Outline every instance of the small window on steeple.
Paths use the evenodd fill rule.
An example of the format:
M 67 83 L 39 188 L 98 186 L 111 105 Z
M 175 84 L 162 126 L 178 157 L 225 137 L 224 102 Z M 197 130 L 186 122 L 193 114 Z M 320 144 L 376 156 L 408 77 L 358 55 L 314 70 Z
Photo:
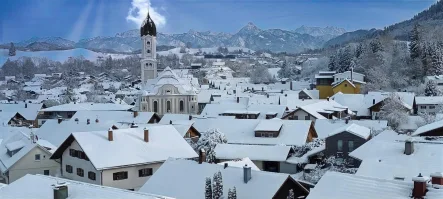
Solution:
M 151 52 L 148 48 L 147 53 L 151 53 Z
M 147 41 L 147 45 L 150 45 L 151 44 L 150 41 Z

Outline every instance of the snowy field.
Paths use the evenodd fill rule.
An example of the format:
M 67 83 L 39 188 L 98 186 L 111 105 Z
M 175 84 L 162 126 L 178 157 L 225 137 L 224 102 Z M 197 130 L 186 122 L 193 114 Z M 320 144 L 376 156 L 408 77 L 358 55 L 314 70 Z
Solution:
M 45 57 L 51 60 L 63 62 L 67 60 L 70 57 L 77 57 L 82 56 L 89 60 L 94 61 L 96 61 L 98 56 L 107 57 L 110 55 L 114 58 L 123 58 L 129 55 L 117 54 L 101 53 L 93 52 L 93 51 L 81 48 L 77 48 L 75 49 L 68 50 L 48 51 L 39 51 L 35 52 L 27 51 L 16 51 L 16 56 L 12 57 L 8 56 L 8 49 L 0 49 L 0 66 L 1 66 L 5 63 L 8 58 L 11 60 L 15 60 L 25 56 L 28 57 L 44 58 Z

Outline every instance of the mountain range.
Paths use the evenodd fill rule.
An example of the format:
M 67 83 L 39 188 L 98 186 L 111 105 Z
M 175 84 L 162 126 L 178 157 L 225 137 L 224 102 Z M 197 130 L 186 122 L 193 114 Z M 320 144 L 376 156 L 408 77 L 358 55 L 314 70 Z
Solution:
M 176 34 L 157 33 L 157 44 L 161 46 L 190 46 L 195 48 L 202 47 L 216 47 L 223 46 L 244 47 L 256 50 L 269 50 L 275 52 L 300 52 L 306 49 L 313 49 L 322 47 L 327 41 L 346 32 L 344 29 L 333 27 L 311 27 L 303 26 L 293 30 L 271 29 L 261 29 L 250 22 L 234 34 L 219 32 L 190 30 L 186 33 Z M 57 37 L 39 38 L 35 38 L 15 43 L 16 49 L 23 50 L 37 51 L 44 50 L 57 50 L 77 48 L 84 48 L 102 52 L 131 53 L 137 52 L 141 49 L 139 30 L 135 29 L 120 33 L 110 37 L 97 37 L 85 39 L 76 42 Z M 10 44 L 2 44 L 0 48 L 7 48 Z

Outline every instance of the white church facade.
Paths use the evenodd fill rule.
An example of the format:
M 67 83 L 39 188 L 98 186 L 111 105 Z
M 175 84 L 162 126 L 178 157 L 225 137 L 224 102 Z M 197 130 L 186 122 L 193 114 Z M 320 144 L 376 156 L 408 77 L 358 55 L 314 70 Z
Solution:
M 148 14 L 148 15 L 141 27 L 140 33 L 143 44 L 142 48 L 141 71 L 141 77 L 143 88 L 138 103 L 139 111 L 150 112 L 155 112 L 160 115 L 163 115 L 167 113 L 190 114 L 197 114 L 198 110 L 197 91 L 197 87 L 199 87 L 197 79 L 190 77 L 180 77 L 169 67 L 165 68 L 163 72 L 159 73 L 157 72 L 156 49 L 156 27 L 153 21 Z

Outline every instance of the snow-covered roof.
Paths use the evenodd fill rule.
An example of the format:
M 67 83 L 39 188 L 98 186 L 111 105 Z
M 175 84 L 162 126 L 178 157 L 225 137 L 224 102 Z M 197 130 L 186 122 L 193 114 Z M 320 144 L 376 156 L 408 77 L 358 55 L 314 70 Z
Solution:
M 248 157 L 238 160 L 226 161 L 218 163 L 219 165 L 223 165 L 228 164 L 228 166 L 233 167 L 243 168 L 246 164 L 247 165 L 252 168 L 251 169 L 256 171 L 260 171 L 260 170 Z
M 443 104 L 443 96 L 418 96 L 415 98 L 417 106 L 418 105 L 438 105 Z
M 370 177 L 334 172 L 329 171 L 323 176 L 313 189 L 311 189 L 307 199 L 349 199 L 353 198 L 364 199 L 401 199 L 406 199 L 411 198 L 411 194 L 414 186 L 412 181 L 387 180 Z M 428 186 L 428 191 L 426 194 L 426 199 L 434 199 L 443 198 L 443 191 L 440 189 L 435 189 Z
M 255 131 L 280 131 L 280 130 L 283 125 L 283 124 L 282 120 L 277 119 L 275 120 L 261 120 L 254 130 Z
M 346 111 L 347 109 L 348 108 L 338 103 L 333 100 L 304 100 L 308 102 L 306 103 L 307 105 L 298 106 L 295 110 L 296 111 L 301 110 L 306 112 L 317 119 L 328 119 L 319 113 L 332 113 L 335 111 Z
M 385 131 L 378 135 L 350 153 L 350 156 L 363 160 L 357 172 L 358 175 L 369 176 L 384 179 L 393 179 L 396 177 L 401 177 L 409 180 L 420 173 L 424 176 L 428 176 L 432 173 L 441 171 L 443 167 L 443 156 L 441 156 L 443 145 L 443 143 L 422 141 L 414 143 L 414 150 L 413 154 L 409 155 L 404 154 L 405 148 L 405 140 L 410 139 L 407 135 L 399 135 L 392 131 Z
M 363 94 L 344 94 L 340 92 L 331 97 L 331 99 L 342 105 L 347 107 L 354 112 L 356 112 L 357 116 L 370 116 L 370 114 L 369 107 L 370 106 L 369 102 L 372 106 L 372 101 L 370 102 L 367 100 L 365 100 L 366 96 Z
M 441 120 L 439 121 L 437 121 L 430 124 L 425 125 L 420 127 L 413 133 L 412 132 L 412 136 L 420 136 L 420 135 L 436 129 L 442 128 L 443 126 L 443 121 Z
M 148 80 L 145 84 L 143 90 L 143 95 L 157 95 L 160 89 L 161 88 L 166 85 L 171 85 L 177 88 L 179 94 L 185 95 L 196 95 L 197 91 L 197 87 L 199 87 L 198 82 L 199 81 L 195 81 L 196 79 L 197 78 L 179 77 L 170 67 L 166 67 L 161 73 L 159 73 L 157 78 Z
M 274 145 L 250 145 L 228 144 L 218 144 L 214 150 L 216 154 L 216 159 L 231 160 L 239 159 L 247 157 L 254 161 L 275 161 L 280 162 L 285 161 L 288 157 L 291 148 L 290 146 Z
M 195 152 L 172 125 L 159 125 L 157 126 L 150 126 L 146 128 L 149 130 L 149 142 L 144 142 L 144 130 L 140 128 L 133 128 L 117 130 L 113 130 L 113 141 L 108 141 L 108 131 L 76 132 L 72 133 L 72 135 L 84 151 L 97 170 L 102 170 L 117 167 L 141 164 L 147 164 L 166 161 L 169 157 L 180 158 L 193 158 L 198 156 Z M 52 158 L 59 158 L 66 147 L 59 147 Z M 68 138 L 65 142 L 70 142 Z
M 70 103 L 68 104 L 64 104 L 43 109 L 41 111 L 47 112 L 52 111 L 56 112 L 57 111 L 125 111 L 129 110 L 133 108 L 133 106 L 129 105 L 118 104 L 110 103 Z
M 281 118 L 286 110 L 286 106 L 284 105 L 279 105 L 259 104 L 255 104 L 249 105 L 249 106 L 242 103 L 224 103 L 220 104 L 207 104 L 200 115 L 205 116 L 215 117 L 220 115 L 221 114 L 225 113 L 248 114 L 260 114 L 257 119 L 265 119 L 266 117 L 266 113 L 271 112 L 277 112 L 277 118 Z
M 71 120 L 75 120 L 77 118 L 80 120 L 84 121 L 87 119 L 91 119 L 91 124 L 96 119 L 100 121 L 105 121 L 109 124 L 109 121 L 114 121 L 116 123 L 126 123 L 145 124 L 149 122 L 153 117 L 159 117 L 153 112 L 140 112 L 134 113 L 136 112 L 122 111 L 78 111 L 72 116 Z
M 277 145 L 281 144 L 288 145 L 295 145 L 300 146 L 305 144 L 310 128 L 312 121 L 308 120 L 281 120 L 283 125 L 278 137 L 255 137 L 255 129 L 262 120 L 246 119 L 227 119 L 221 118 L 211 119 L 196 119 L 193 126 L 202 134 L 211 129 L 219 129 L 227 138 L 229 144 L 247 144 L 270 145 Z
M 159 123 L 162 124 L 170 124 L 170 121 L 174 122 L 175 121 L 180 121 L 189 120 L 189 116 L 191 115 L 187 114 L 175 114 L 167 113 L 163 115 Z
M 69 199 L 83 199 L 87 198 L 91 199 L 98 198 L 119 198 L 142 199 L 173 199 L 169 197 L 160 196 L 147 193 L 132 191 L 121 189 L 97 185 L 88 183 L 49 176 L 41 175 L 35 175 L 27 174 L 27 175 L 0 189 L 0 194 L 2 199 L 18 199 L 53 198 L 54 194 L 53 187 L 59 183 L 66 183 L 68 188 Z
M 315 154 L 316 154 L 325 150 L 325 145 L 321 145 L 323 146 L 316 147 L 312 149 L 303 155 L 304 156 L 298 157 L 294 156 L 290 157 L 285 161 L 288 163 L 293 164 L 308 163 L 309 161 L 309 157 L 310 157 Z
M 286 181 L 290 175 L 286 174 L 251 170 L 251 178 L 248 183 L 244 183 L 243 178 L 243 168 L 231 167 L 224 168 L 223 165 L 203 163 L 198 165 L 198 162 L 187 160 L 168 160 L 161 166 L 147 182 L 143 185 L 139 191 L 148 192 L 155 194 L 165 195 L 182 199 L 205 199 L 205 193 L 203 189 L 205 186 L 205 179 L 208 177 L 212 178 L 212 177 L 216 172 L 220 171 L 222 175 L 224 188 L 223 195 L 227 197 L 229 188 L 236 187 L 237 198 L 272 198 L 285 181 Z M 195 191 L 197 187 L 203 187 L 201 191 Z
M 371 130 L 369 128 L 355 124 L 349 124 L 334 130 L 328 135 L 331 136 L 344 132 L 348 132 L 355 135 L 360 137 L 364 139 L 368 139 L 369 138 L 371 134 Z
M 319 119 L 321 120 L 316 120 L 315 124 L 315 128 L 319 138 L 323 138 L 328 137 L 329 133 L 346 125 L 346 121 L 344 120 L 339 120 Z M 366 127 L 372 130 L 377 131 L 381 131 L 386 129 L 387 127 L 387 121 L 385 120 L 348 120 L 348 124 L 355 124 Z
M 39 111 L 42 107 L 43 104 L 35 104 L 27 103 L 27 104 L 20 102 L 22 103 L 12 104 L 6 104 L 0 103 L 0 111 L 3 112 L 13 112 L 17 113 L 17 112 L 21 115 L 27 120 L 35 120 L 37 117 Z

